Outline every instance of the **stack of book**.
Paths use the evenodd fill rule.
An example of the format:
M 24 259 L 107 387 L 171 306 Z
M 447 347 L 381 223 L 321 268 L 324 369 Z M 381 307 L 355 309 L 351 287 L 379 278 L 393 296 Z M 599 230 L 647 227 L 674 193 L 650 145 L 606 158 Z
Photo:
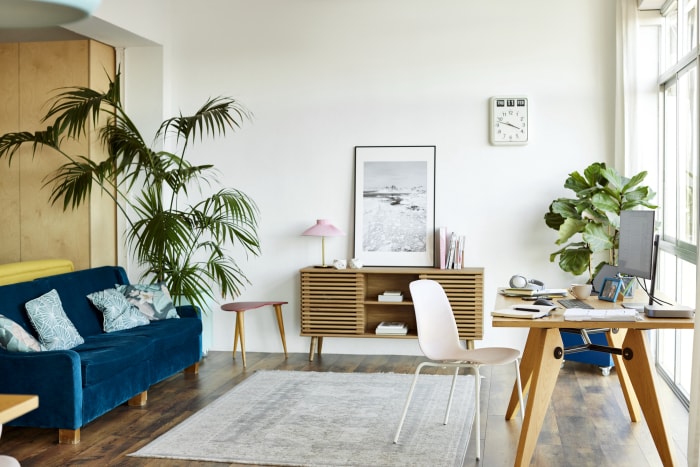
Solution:
M 549 296 L 567 296 L 567 289 L 541 289 L 537 290 L 533 288 L 514 288 L 508 287 L 499 289 L 499 291 L 502 295 L 509 296 L 526 297 Z
M 464 250 L 466 239 L 464 235 L 457 234 L 456 232 L 448 233 L 446 227 L 440 227 L 437 233 L 437 252 L 438 258 L 435 265 L 441 269 L 462 269 L 464 261 Z
M 407 325 L 401 322 L 381 322 L 377 327 L 375 332 L 379 335 L 406 335 L 408 330 Z
M 378 301 L 383 302 L 403 302 L 403 296 L 401 292 L 397 291 L 390 290 L 385 292 L 382 294 L 378 295 Z

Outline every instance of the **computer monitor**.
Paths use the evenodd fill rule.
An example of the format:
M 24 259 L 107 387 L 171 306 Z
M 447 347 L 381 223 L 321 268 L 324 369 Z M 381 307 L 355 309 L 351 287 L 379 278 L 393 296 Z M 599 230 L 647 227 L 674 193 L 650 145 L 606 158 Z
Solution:
M 654 211 L 648 210 L 629 210 L 621 212 L 620 219 L 618 257 L 618 269 L 620 273 L 647 279 L 652 279 L 654 263 Z
M 621 212 L 620 219 L 617 271 L 622 274 L 650 280 L 651 282 L 648 290 L 650 306 L 654 301 L 654 296 L 659 237 L 655 234 L 654 211 L 648 210 L 628 210 Z

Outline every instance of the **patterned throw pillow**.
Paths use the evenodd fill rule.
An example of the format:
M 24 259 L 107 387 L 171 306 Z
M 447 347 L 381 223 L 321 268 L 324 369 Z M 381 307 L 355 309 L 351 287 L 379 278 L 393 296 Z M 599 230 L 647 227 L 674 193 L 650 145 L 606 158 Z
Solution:
M 75 327 L 66 315 L 57 291 L 54 289 L 41 296 L 28 302 L 25 305 L 29 318 L 39 335 L 39 340 L 46 350 L 67 350 L 84 343 L 84 339 L 80 335 Z
M 164 283 L 159 283 L 155 284 L 142 284 L 116 285 L 117 290 L 123 294 L 127 299 L 130 302 L 138 308 L 140 312 L 147 316 L 151 320 L 159 320 L 175 318 L 179 318 L 169 293 Z
M 36 352 L 42 350 L 40 343 L 21 326 L 12 320 L 0 314 L 0 348 L 13 352 Z
M 91 293 L 87 297 L 95 306 L 99 310 L 103 313 L 103 327 L 105 332 L 110 332 L 127 329 L 149 324 L 149 319 L 138 310 L 135 306 L 128 302 L 124 295 L 115 289 L 107 289 L 102 291 Z

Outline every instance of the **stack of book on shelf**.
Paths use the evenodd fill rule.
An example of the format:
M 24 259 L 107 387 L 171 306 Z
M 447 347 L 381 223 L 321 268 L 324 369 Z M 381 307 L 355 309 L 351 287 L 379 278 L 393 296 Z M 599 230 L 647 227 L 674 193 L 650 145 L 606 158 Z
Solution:
M 403 302 L 403 296 L 401 291 L 388 290 L 382 294 L 378 295 L 378 301 L 383 302 Z
M 441 269 L 462 269 L 464 260 L 464 248 L 466 240 L 464 235 L 460 235 L 454 232 L 449 235 L 445 227 L 438 228 L 437 239 L 437 249 L 438 257 L 437 266 Z
M 379 335 L 406 335 L 408 330 L 407 325 L 402 322 L 381 322 L 377 327 L 375 332 Z

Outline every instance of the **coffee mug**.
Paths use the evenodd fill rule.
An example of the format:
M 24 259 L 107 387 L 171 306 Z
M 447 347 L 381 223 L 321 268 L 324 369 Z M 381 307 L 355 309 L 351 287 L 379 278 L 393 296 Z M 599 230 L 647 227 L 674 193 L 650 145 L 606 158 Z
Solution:
M 569 293 L 577 299 L 584 300 L 588 298 L 591 294 L 592 288 L 592 284 L 573 284 L 568 288 Z

